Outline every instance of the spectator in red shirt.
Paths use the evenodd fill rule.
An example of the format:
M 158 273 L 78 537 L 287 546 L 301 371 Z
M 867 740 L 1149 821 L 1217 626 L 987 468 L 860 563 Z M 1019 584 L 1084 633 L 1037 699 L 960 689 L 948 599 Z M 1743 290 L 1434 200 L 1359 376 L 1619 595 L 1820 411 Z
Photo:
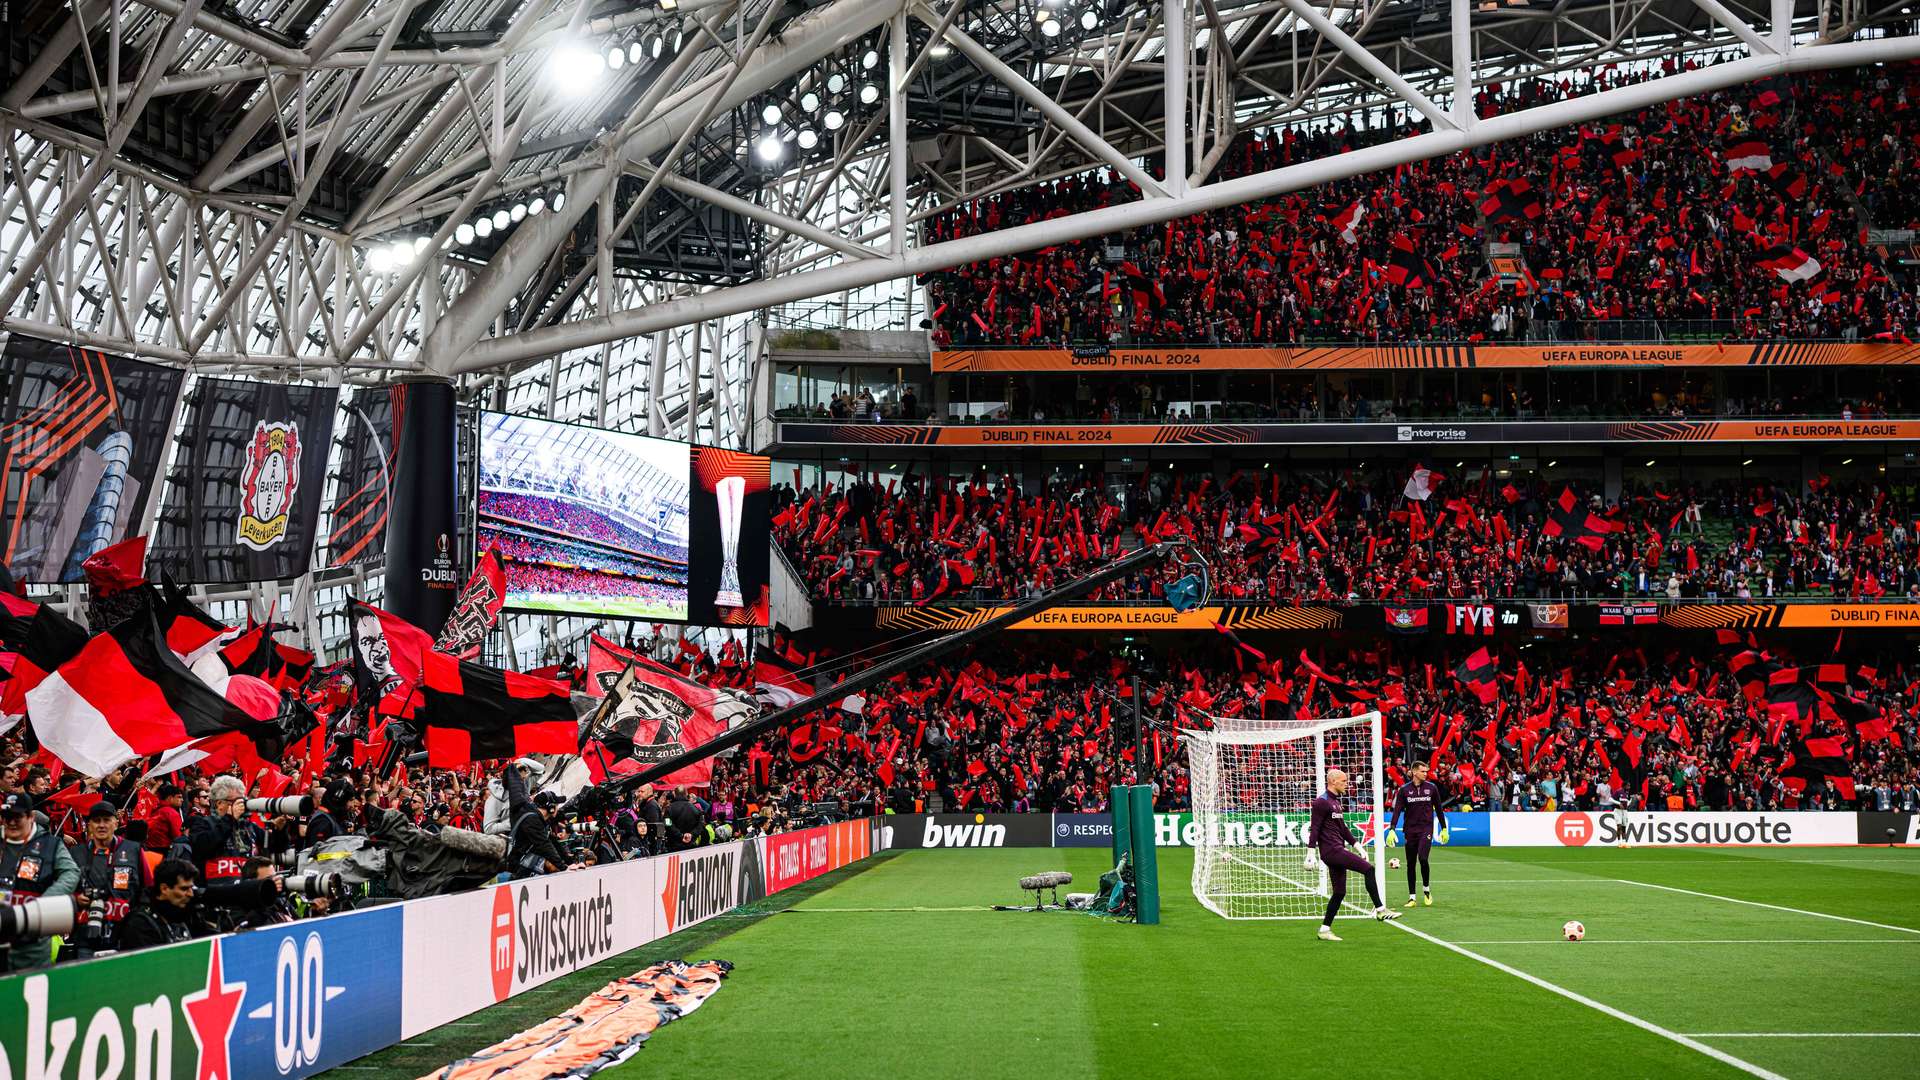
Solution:
M 169 783 L 161 786 L 158 792 L 159 803 L 149 814 L 146 820 L 148 825 L 146 844 L 148 850 L 165 853 L 183 833 L 184 825 L 181 811 L 184 800 L 184 791 L 179 786 Z

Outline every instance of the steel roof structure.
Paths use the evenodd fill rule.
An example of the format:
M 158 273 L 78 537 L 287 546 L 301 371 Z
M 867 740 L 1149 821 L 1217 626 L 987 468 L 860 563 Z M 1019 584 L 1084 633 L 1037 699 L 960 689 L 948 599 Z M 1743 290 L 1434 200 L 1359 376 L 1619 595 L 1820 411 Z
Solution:
M 28 0 L 13 7 L 0 109 L 6 183 L 0 190 L 0 306 L 5 328 L 216 370 L 365 381 L 405 375 L 484 376 L 585 348 L 651 366 L 649 431 L 666 431 L 671 410 L 701 406 L 699 355 L 712 353 L 711 395 L 737 413 L 751 369 L 697 329 L 723 319 L 1064 240 L 1148 224 L 1768 76 L 1920 57 L 1908 8 L 1840 0 L 1321 0 Z M 961 240 L 922 243 L 916 223 L 952 204 L 1100 166 L 1134 181 L 1137 200 Z M 1359 116 L 1416 118 L 1419 135 L 1252 175 L 1216 176 L 1225 149 L 1240 132 Z M 1474 89 L 1530 78 L 1581 79 L 1613 64 L 1645 69 L 1645 80 L 1492 117 L 1474 116 Z

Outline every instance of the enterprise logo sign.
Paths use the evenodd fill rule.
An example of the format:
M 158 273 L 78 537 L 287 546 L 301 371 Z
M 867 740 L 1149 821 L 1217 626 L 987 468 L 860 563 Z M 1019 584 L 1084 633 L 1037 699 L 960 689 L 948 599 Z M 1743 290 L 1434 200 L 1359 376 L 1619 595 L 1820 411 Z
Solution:
M 1462 442 L 1468 440 L 1468 430 L 1460 427 L 1421 427 L 1409 425 L 1399 425 L 1396 429 L 1396 437 L 1398 442 Z

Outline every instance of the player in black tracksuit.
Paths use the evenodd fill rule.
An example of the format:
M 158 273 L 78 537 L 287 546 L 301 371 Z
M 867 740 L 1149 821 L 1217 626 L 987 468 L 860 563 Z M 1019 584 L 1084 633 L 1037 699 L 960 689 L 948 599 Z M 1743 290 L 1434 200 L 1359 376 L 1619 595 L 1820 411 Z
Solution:
M 1428 763 L 1416 761 L 1412 767 L 1412 779 L 1397 790 L 1394 799 L 1390 832 L 1400 829 L 1403 813 L 1406 819 L 1405 837 L 1406 865 L 1409 893 L 1407 908 L 1415 905 L 1415 864 L 1417 860 L 1425 905 L 1432 905 L 1429 854 L 1435 832 L 1436 819 L 1440 830 L 1447 829 L 1443 806 L 1444 796 L 1439 786 L 1428 780 Z

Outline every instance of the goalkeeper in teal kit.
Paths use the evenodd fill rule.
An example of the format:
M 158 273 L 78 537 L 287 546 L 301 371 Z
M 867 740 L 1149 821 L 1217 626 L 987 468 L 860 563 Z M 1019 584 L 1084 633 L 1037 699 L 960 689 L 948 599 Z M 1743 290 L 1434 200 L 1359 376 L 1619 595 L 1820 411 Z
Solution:
M 1400 829 L 1403 813 L 1406 819 L 1405 836 L 1406 866 L 1409 894 L 1406 907 L 1415 907 L 1415 871 L 1417 860 L 1424 904 L 1432 906 L 1429 852 L 1434 838 L 1436 821 L 1441 844 L 1447 843 L 1448 834 L 1443 805 L 1444 798 L 1440 787 L 1428 779 L 1428 764 L 1416 761 L 1412 767 L 1412 779 L 1395 792 L 1387 842 L 1394 844 L 1394 832 Z

